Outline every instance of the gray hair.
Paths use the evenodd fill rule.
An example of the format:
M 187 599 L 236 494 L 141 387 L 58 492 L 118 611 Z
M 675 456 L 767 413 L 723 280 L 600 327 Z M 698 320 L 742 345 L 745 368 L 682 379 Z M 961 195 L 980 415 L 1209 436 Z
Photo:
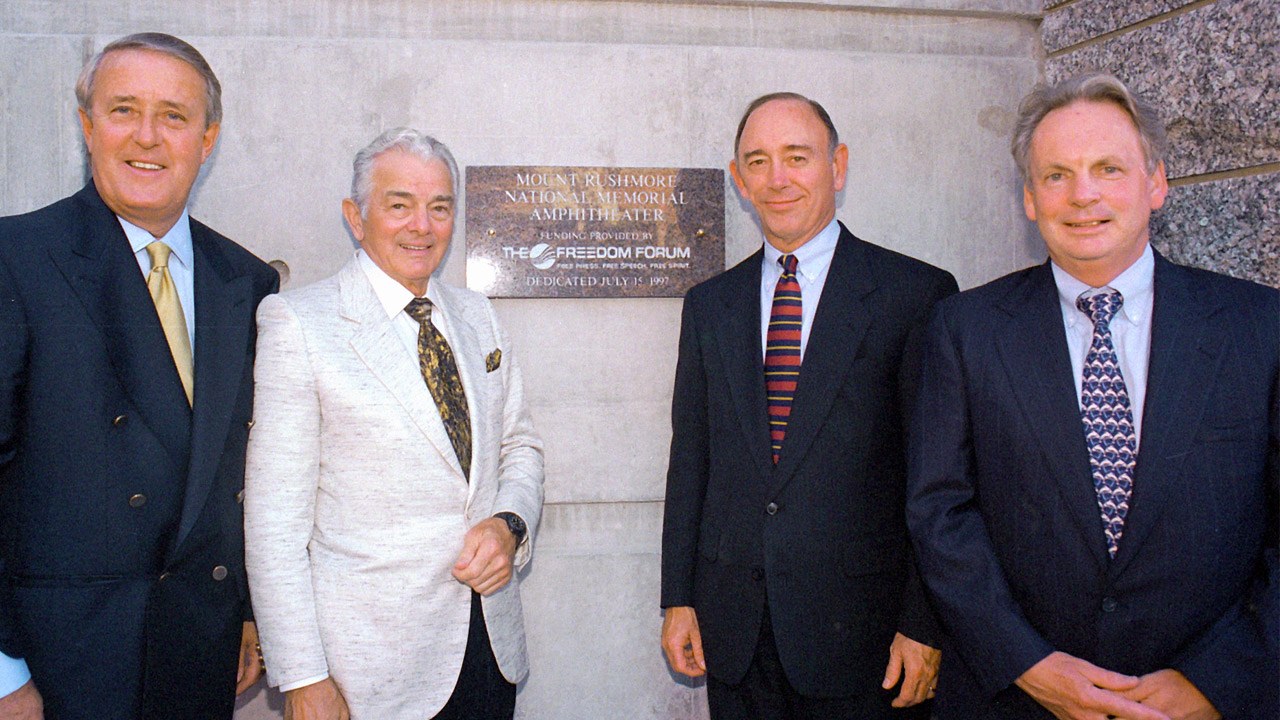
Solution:
M 174 36 L 162 33 L 149 32 L 133 34 L 116 40 L 106 46 L 83 66 L 75 87 L 75 93 L 80 109 L 89 114 L 96 74 L 104 58 L 112 52 L 128 50 L 146 50 L 162 53 L 185 63 L 194 69 L 204 81 L 206 93 L 205 122 L 206 129 L 222 119 L 221 85 L 210 66 L 198 50 L 186 42 Z
M 412 128 L 398 127 L 386 131 L 357 153 L 353 162 L 352 199 L 360 209 L 362 216 L 367 214 L 369 197 L 372 191 L 372 168 L 377 157 L 391 150 L 398 150 L 410 153 L 424 160 L 438 159 L 444 163 L 450 176 L 452 194 L 457 197 L 458 172 L 456 163 L 449 149 L 441 142 Z
M 839 144 L 838 133 L 830 116 L 823 106 L 817 102 L 795 92 L 775 92 L 758 97 L 748 105 L 739 122 L 734 141 L 734 157 L 737 158 L 742 135 L 749 117 L 759 108 L 769 102 L 776 100 L 792 100 L 806 103 L 813 111 L 826 128 L 828 133 L 828 154 L 833 155 Z
M 1011 150 L 1025 183 L 1029 181 L 1030 174 L 1029 159 L 1031 140 L 1036 128 L 1048 113 L 1079 101 L 1104 102 L 1113 104 L 1127 113 L 1137 129 L 1148 173 L 1153 173 L 1167 154 L 1168 144 L 1165 128 L 1154 108 L 1148 103 L 1136 96 L 1117 78 L 1111 74 L 1093 71 L 1079 74 L 1053 85 L 1039 85 L 1022 100 L 1011 144 Z

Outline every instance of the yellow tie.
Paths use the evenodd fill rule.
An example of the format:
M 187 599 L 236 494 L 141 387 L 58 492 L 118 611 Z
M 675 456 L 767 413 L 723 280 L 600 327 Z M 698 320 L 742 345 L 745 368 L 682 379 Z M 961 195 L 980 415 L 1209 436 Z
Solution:
M 152 266 L 147 278 L 147 286 L 154 303 L 189 404 L 193 403 L 193 367 L 191 346 L 181 303 L 167 265 L 171 250 L 164 242 L 154 241 L 146 247 Z

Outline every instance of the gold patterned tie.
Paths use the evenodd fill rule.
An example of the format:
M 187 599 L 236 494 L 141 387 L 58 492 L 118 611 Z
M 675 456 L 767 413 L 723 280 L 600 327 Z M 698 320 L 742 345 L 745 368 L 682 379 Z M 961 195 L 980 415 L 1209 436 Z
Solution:
M 438 409 L 445 428 L 465 477 L 469 478 L 471 459 L 471 429 L 466 399 L 453 354 L 448 343 L 431 321 L 432 303 L 425 298 L 415 298 L 406 307 L 404 311 L 419 323 L 418 348 L 420 370 Z
M 151 269 L 147 277 L 147 286 L 154 303 L 189 404 L 193 403 L 193 364 L 190 340 L 180 299 L 168 268 L 168 262 L 172 249 L 163 242 L 155 241 L 145 246 L 151 261 Z

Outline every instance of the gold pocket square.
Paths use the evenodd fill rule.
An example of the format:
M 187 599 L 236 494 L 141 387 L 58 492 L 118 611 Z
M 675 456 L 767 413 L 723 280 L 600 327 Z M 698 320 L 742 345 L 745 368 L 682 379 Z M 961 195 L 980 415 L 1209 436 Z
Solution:
M 496 349 L 486 356 L 485 365 L 486 363 L 486 371 L 491 373 L 498 369 L 501 365 L 502 353 L 500 349 Z

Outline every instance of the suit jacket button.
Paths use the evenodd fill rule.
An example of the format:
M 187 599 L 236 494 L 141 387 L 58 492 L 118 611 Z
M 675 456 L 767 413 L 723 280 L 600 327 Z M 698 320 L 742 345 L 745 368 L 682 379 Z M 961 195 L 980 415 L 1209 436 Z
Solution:
M 215 581 L 222 581 L 227 577 L 228 571 L 226 567 L 222 565 L 217 565 L 212 572 L 212 576 Z
M 117 416 L 112 420 L 112 424 L 117 427 L 124 425 L 127 421 L 127 415 L 122 414 Z
M 768 515 L 774 515 L 779 511 L 779 507 L 775 502 L 770 502 L 766 507 L 766 511 Z
M 131 496 L 128 501 L 129 506 L 133 508 L 140 508 L 146 504 L 147 500 L 146 496 L 139 493 Z
M 1102 610 L 1107 613 L 1114 612 L 1118 606 L 1116 599 L 1108 596 L 1102 600 Z
M 245 496 L 245 490 L 241 489 L 236 495 L 236 500 L 238 504 L 243 504 Z
M 250 430 L 254 427 L 255 423 L 255 421 L 251 419 L 246 422 L 246 429 Z

